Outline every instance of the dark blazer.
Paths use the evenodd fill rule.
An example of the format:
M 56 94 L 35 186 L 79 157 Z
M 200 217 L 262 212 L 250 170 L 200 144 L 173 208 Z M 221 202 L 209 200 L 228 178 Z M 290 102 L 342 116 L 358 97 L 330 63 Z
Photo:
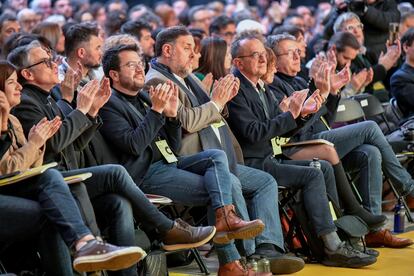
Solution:
M 290 133 L 298 128 L 298 124 L 289 111 L 284 113 L 278 108 L 279 103 L 273 95 L 265 84 L 266 93 L 264 92 L 267 100 L 269 113 L 269 119 L 266 117 L 262 103 L 257 92 L 249 80 L 248 80 L 236 69 L 234 73 L 240 80 L 240 88 L 238 94 L 228 103 L 229 113 L 228 122 L 239 142 L 241 146 L 246 163 L 249 158 L 266 158 L 272 154 L 272 148 L 270 140 L 277 136 L 281 136 L 290 137 Z
M 49 92 L 43 90 L 36 86 L 27 84 L 23 88 L 22 92 L 21 103 L 13 109 L 12 113 L 19 119 L 23 127 L 26 137 L 33 125 L 37 124 L 42 118 L 46 117 L 50 120 L 57 116 L 62 117 L 62 125 L 56 134 L 47 141 L 46 146 L 46 150 L 43 163 L 47 163 L 55 161 L 59 163 L 59 168 L 66 170 L 78 169 L 82 151 L 88 144 L 96 130 L 99 126 L 99 122 L 90 119 L 78 110 L 74 110 L 66 116 L 61 113 L 55 101 L 49 96 Z
M 120 92 L 114 90 L 108 102 L 100 111 L 100 115 L 103 120 L 103 125 L 100 131 L 104 137 L 116 150 L 117 157 L 119 161 L 128 171 L 138 185 L 141 183 L 148 169 L 153 162 L 154 150 L 152 144 L 159 136 L 166 139 L 173 152 L 177 152 L 180 146 L 181 140 L 181 124 L 176 120 L 170 121 L 160 114 L 148 109 L 142 120 L 127 103 Z M 150 104 L 148 99 L 142 91 L 138 96 L 141 101 Z
M 339 102 L 340 96 L 329 95 L 325 105 L 323 105 L 317 113 L 311 116 L 306 124 L 296 133 L 294 137 L 292 137 L 292 141 L 300 141 L 312 139 L 312 135 L 328 129 L 320 119 L 322 115 L 327 119 L 328 123 L 332 122 Z M 271 90 L 278 100 L 282 100 L 284 96 L 288 97 L 292 95 L 296 91 L 308 88 L 307 83 L 302 79 L 298 77 L 293 77 L 285 75 L 281 73 L 276 73 L 273 83 L 269 86 Z M 309 95 L 314 92 L 310 90 Z
M 391 86 L 391 92 L 392 96 L 396 98 L 398 105 L 403 113 L 404 117 L 408 117 L 414 114 L 414 68 L 406 63 L 404 63 L 401 68 L 392 75 L 390 84 Z
M 113 149 L 109 146 L 107 142 L 103 137 L 98 128 L 90 141 L 87 147 L 85 147 L 81 154 L 80 167 L 90 167 L 99 165 L 108 164 L 119 163 Z M 50 95 L 55 99 L 60 110 L 65 116 L 69 115 L 73 111 L 76 104 L 75 99 L 71 104 L 65 100 L 61 99 L 56 100 L 56 96 Z M 55 89 L 54 92 L 58 91 L 60 94 L 60 90 Z

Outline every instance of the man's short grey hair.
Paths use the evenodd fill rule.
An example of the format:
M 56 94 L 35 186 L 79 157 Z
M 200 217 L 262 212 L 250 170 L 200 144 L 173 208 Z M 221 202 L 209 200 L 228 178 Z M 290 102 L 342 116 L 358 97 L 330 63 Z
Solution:
M 23 17 L 28 14 L 30 13 L 34 14 L 36 13 L 33 9 L 25 8 L 23 9 L 18 12 L 16 17 L 18 18 L 16 19 L 20 21 L 22 18 Z
M 42 0 L 32 0 L 30 3 L 30 8 L 36 11 L 40 11 L 40 9 L 38 7 L 39 5 Z M 49 1 L 51 4 L 51 0 L 46 0 Z
M 248 40 L 254 40 L 254 39 L 258 40 L 262 42 L 256 35 L 248 33 L 243 33 L 245 34 L 241 36 L 237 36 L 231 45 L 231 51 L 232 59 L 233 59 L 237 58 L 240 54 L 240 52 L 242 45 L 241 46 L 242 41 Z
M 345 23 L 350 20 L 355 19 L 359 22 L 361 22 L 360 18 L 355 13 L 351 12 L 347 12 L 342 14 L 335 20 L 335 22 L 333 28 L 335 33 L 342 31 L 343 28 Z
M 42 47 L 42 46 L 39 41 L 35 40 L 30 43 L 26 45 L 18 47 L 11 51 L 8 56 L 8 62 L 9 62 L 15 66 L 17 70 L 21 70 L 31 65 L 32 62 L 30 56 L 31 51 L 36 48 Z
M 272 49 L 276 56 L 277 54 L 278 56 L 278 50 L 280 42 L 285 40 L 296 41 L 296 37 L 287 33 L 282 33 L 284 34 L 272 35 L 271 35 L 267 37 L 265 45 L 271 49 Z

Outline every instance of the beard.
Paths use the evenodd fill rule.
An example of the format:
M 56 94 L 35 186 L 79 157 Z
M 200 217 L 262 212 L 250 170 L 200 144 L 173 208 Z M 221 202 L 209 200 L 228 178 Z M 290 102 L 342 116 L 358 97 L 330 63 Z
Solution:
M 144 81 L 136 80 L 135 78 L 131 80 L 131 79 L 120 78 L 119 81 L 120 81 L 120 85 L 124 88 L 130 91 L 138 92 L 138 91 L 142 89 L 144 85 Z

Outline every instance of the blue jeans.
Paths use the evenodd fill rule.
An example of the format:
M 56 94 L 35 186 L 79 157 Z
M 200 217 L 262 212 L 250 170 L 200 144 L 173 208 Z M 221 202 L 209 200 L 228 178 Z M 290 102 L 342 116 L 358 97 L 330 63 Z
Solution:
M 269 157 L 266 160 L 249 158 L 245 162 L 250 166 L 262 169 L 271 174 L 277 181 L 279 185 L 295 190 L 302 190 L 303 199 L 307 214 L 318 236 L 321 236 L 336 231 L 330 212 L 327 195 L 327 192 L 337 204 L 338 202 L 338 196 L 336 191 L 335 182 L 332 166 L 327 161 L 320 161 L 321 165 L 321 170 L 316 169 L 309 166 L 310 161 L 283 160 Z
M 148 193 L 153 193 L 166 196 L 178 203 L 191 206 L 202 206 L 209 205 L 211 209 L 210 213 L 217 209 L 226 205 L 232 204 L 232 185 L 241 185 L 233 182 L 240 181 L 236 178 L 231 176 L 228 166 L 228 161 L 224 151 L 214 149 L 210 149 L 193 155 L 178 158 L 178 162 L 174 163 L 168 164 L 162 160 L 154 163 L 150 167 L 141 185 L 142 190 Z M 220 264 L 228 263 L 241 258 L 233 242 L 225 245 L 217 245 L 216 248 Z M 209 215 L 209 223 L 213 225 L 212 217 Z M 235 202 L 236 208 L 239 209 L 237 202 Z
M 118 245 L 119 246 L 127 246 L 136 245 L 134 223 L 134 219 L 131 204 L 127 199 L 119 195 L 110 193 L 93 199 L 92 203 L 95 210 L 96 218 L 100 228 L 109 243 Z M 108 275 L 127 276 L 137 276 L 137 268 L 135 264 L 129 268 L 117 271 L 107 271 Z
M 48 220 L 38 202 L 30 199 L 0 194 L 0 226 L 0 244 L 4 245 L 0 247 L 0 252 L 9 245 L 11 245 L 15 242 L 33 239 L 38 241 L 38 249 L 41 257 L 41 261 L 43 269 L 48 275 L 61 275 L 68 276 L 73 275 L 72 268 L 72 264 L 68 248 L 55 228 Z
M 325 131 L 314 135 L 314 138 L 322 138 L 334 143 L 339 156 L 341 159 L 349 154 L 356 149 L 360 152 L 364 152 L 365 155 L 376 155 L 365 159 L 369 163 L 365 166 L 369 171 L 365 173 L 371 177 L 365 177 L 365 181 L 369 181 L 363 185 L 367 187 L 372 195 L 364 198 L 370 198 L 369 206 L 374 207 L 373 213 L 380 214 L 381 198 L 381 193 L 377 192 L 382 189 L 382 182 L 381 166 L 384 174 L 391 180 L 398 190 L 404 194 L 412 193 L 414 189 L 414 182 L 410 175 L 401 165 L 396 157 L 394 152 L 376 123 L 372 121 L 367 121 L 350 125 L 327 131 Z M 378 165 L 378 160 L 383 160 L 380 168 Z M 353 161 L 349 157 L 346 165 Z M 363 145 L 370 145 L 371 147 L 359 147 Z M 377 149 L 372 149 L 374 147 Z
M 54 169 L 50 169 L 39 176 L 11 185 L 1 187 L 0 192 L 5 195 L 10 195 L 34 200 L 39 203 L 45 215 L 57 228 L 63 239 L 69 247 L 73 246 L 76 241 L 91 233 L 84 223 L 78 208 L 68 186 L 64 181 L 60 172 Z
M 130 203 L 134 217 L 138 221 L 146 225 L 150 225 L 161 233 L 165 233 L 171 229 L 174 223 L 164 215 L 148 200 L 143 192 L 136 185 L 124 167 L 120 165 L 100 165 L 102 166 L 89 167 L 87 168 L 62 172 L 62 175 L 67 176 L 89 172 L 92 172 L 92 177 L 84 181 L 86 187 L 90 198 L 92 202 L 104 195 L 115 194 L 124 198 Z M 131 228 L 133 231 L 133 225 L 130 223 Z
M 244 249 L 247 256 L 252 255 L 255 251 L 255 247 L 263 243 L 268 243 L 276 245 L 279 249 L 284 250 L 284 242 L 279 213 L 278 204 L 278 189 L 276 180 L 269 174 L 260 170 L 242 165 L 237 165 L 238 177 L 239 181 L 232 181 L 237 185 L 233 185 L 233 202 L 237 202 L 237 210 L 240 216 L 244 220 L 248 220 L 261 219 L 265 224 L 265 230 L 253 240 L 243 240 Z M 237 176 L 231 175 L 235 178 Z

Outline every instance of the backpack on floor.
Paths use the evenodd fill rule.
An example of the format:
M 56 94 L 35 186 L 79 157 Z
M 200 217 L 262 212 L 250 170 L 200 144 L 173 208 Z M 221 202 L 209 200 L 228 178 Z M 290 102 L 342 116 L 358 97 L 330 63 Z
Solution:
M 285 241 L 289 250 L 298 256 L 304 258 L 306 262 L 321 262 L 325 256 L 323 241 L 317 236 L 312 223 L 308 216 L 305 208 L 301 191 L 298 191 L 288 202 L 283 208 L 284 210 L 282 215 L 283 219 L 288 220 L 289 224 L 288 230 L 285 234 Z M 337 218 L 334 222 L 337 228 L 337 232 L 342 241 L 346 242 L 350 245 L 356 247 L 356 245 L 362 241 L 364 236 L 369 232 L 368 227 L 359 217 L 346 215 L 347 216 L 342 216 L 341 210 L 331 201 L 333 211 Z M 289 215 L 288 209 L 291 210 Z

